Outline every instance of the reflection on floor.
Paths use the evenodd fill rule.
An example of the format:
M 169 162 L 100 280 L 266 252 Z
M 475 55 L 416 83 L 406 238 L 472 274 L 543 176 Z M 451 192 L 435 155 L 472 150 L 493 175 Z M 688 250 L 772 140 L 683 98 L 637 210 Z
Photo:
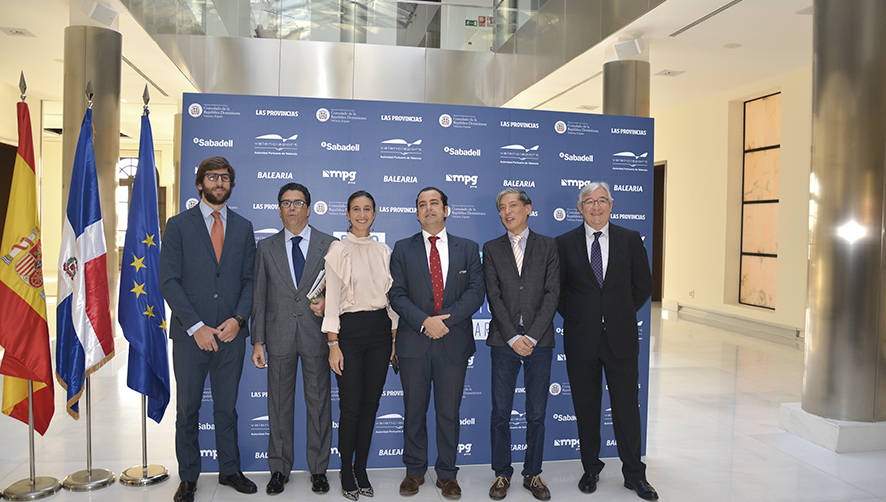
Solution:
M 838 455 L 786 433 L 778 427 L 778 404 L 799 400 L 803 360 L 802 349 L 678 319 L 674 313 L 661 320 L 657 307 L 653 312 L 647 475 L 665 501 L 704 501 L 841 501 L 886 500 L 886 452 Z M 125 385 L 125 339 L 118 337 L 118 355 L 93 378 L 93 465 L 118 472 L 140 462 L 140 399 Z M 168 482 L 148 488 L 130 488 L 118 484 L 89 494 L 61 492 L 49 500 L 104 501 L 117 502 L 171 500 L 178 483 L 173 446 L 174 409 L 171 405 L 161 426 L 149 421 L 149 461 L 166 465 L 174 474 Z M 61 478 L 84 467 L 85 422 L 76 422 L 66 416 L 60 390 L 57 386 L 57 413 L 46 437 L 37 437 L 38 474 Z M 609 459 L 596 493 L 588 497 L 575 488 L 581 469 L 578 461 L 546 462 L 543 475 L 555 500 L 640 500 L 622 486 L 618 459 Z M 4 415 L 0 417 L 0 488 L 28 475 L 26 427 Z M 245 496 L 218 485 L 215 476 L 205 475 L 198 483 L 197 501 L 265 500 L 264 487 L 270 477 L 266 472 L 249 475 L 260 486 L 258 495 Z M 465 501 L 485 500 L 493 476 L 488 466 L 463 467 L 458 475 Z M 377 500 L 395 500 L 404 469 L 371 470 Z M 295 472 L 280 499 L 322 500 L 311 492 L 307 474 Z M 432 482 L 426 482 L 412 502 L 444 500 Z M 506 501 L 534 501 L 516 477 Z M 339 500 L 337 473 L 329 472 L 333 490 L 324 498 Z

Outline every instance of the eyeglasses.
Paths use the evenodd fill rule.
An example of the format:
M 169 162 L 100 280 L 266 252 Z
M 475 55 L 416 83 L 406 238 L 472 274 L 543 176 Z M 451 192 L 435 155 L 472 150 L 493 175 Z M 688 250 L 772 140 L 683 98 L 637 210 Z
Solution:
M 303 208 L 307 203 L 303 200 L 290 200 L 284 199 L 279 201 L 279 206 L 282 208 L 289 208 L 293 206 L 297 208 Z
M 587 206 L 601 206 L 601 207 L 609 205 L 611 201 L 607 198 L 602 198 L 598 199 L 586 199 L 582 201 L 582 205 Z
M 223 182 L 230 182 L 232 178 L 229 174 L 223 174 L 209 173 L 204 176 L 208 181 L 215 182 L 219 180 L 219 179 Z

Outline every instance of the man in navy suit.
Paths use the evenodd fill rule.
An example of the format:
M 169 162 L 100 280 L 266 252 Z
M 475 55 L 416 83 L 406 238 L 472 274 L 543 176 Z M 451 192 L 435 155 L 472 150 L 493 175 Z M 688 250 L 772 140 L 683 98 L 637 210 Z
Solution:
M 169 329 L 173 345 L 173 364 L 177 389 L 175 445 L 181 483 L 174 497 L 174 502 L 193 502 L 201 466 L 201 458 L 198 440 L 198 420 L 206 375 L 210 376 L 220 484 L 231 486 L 241 493 L 256 493 L 256 485 L 241 473 L 237 434 L 236 400 L 244 359 L 245 341 L 249 334 L 246 319 L 252 310 L 255 244 L 252 223 L 225 206 L 234 185 L 234 169 L 224 157 L 210 157 L 202 161 L 197 170 L 195 183 L 201 197 L 200 204 L 169 219 L 163 237 L 159 270 L 162 294 L 173 312 Z
M 614 202 L 608 185 L 604 182 L 592 182 L 581 189 L 577 206 L 585 221 L 581 226 L 556 238 L 560 257 L 561 289 L 558 309 L 564 320 L 564 343 L 573 404 L 576 413 L 583 473 L 577 487 L 584 493 L 595 492 L 603 462 L 599 459 L 602 386 L 602 374 L 604 370 L 610 397 L 614 430 L 626 488 L 633 489 L 642 499 L 653 500 L 658 498 L 656 491 L 645 479 L 645 465 L 641 460 L 641 421 L 638 399 L 638 362 L 639 346 L 636 311 L 644 305 L 651 295 L 652 283 L 647 255 L 639 233 L 610 223 L 609 219 Z
M 390 269 L 393 281 L 389 294 L 391 304 L 400 317 L 396 348 L 400 366 L 405 411 L 403 460 L 407 471 L 398 491 L 405 496 L 416 494 L 423 482 L 428 463 L 426 416 L 433 382 L 438 456 L 435 465 L 437 487 L 441 488 L 443 496 L 450 499 L 460 499 L 461 490 L 456 480 L 456 460 L 459 432 L 459 413 L 468 359 L 475 351 L 471 316 L 482 306 L 484 298 L 484 283 L 477 243 L 446 233 L 445 220 L 449 213 L 447 196 L 438 188 L 426 187 L 419 192 L 416 202 L 416 214 L 423 231 L 396 243 L 390 261 Z

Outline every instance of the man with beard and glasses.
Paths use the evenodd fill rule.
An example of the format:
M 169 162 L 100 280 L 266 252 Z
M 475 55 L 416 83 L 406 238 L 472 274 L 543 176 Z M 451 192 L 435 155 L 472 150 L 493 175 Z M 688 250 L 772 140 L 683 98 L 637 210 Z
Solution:
M 174 496 L 175 502 L 193 502 L 201 466 L 201 458 L 198 440 L 198 419 L 206 376 L 210 377 L 220 484 L 227 485 L 242 493 L 256 493 L 256 485 L 242 474 L 238 445 L 236 401 L 245 353 L 245 340 L 249 335 L 246 320 L 252 310 L 255 244 L 252 223 L 226 207 L 234 182 L 234 169 L 224 157 L 211 157 L 202 161 L 197 170 L 195 184 L 201 196 L 200 204 L 169 219 L 163 236 L 159 270 L 162 294 L 172 311 L 169 333 L 173 343 L 173 364 L 177 387 L 175 448 L 181 482 Z

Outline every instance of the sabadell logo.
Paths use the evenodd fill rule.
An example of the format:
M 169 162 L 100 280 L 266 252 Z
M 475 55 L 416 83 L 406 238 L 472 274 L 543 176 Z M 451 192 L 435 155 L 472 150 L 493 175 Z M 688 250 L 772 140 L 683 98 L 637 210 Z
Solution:
M 317 120 L 321 122 L 325 122 L 329 120 L 330 116 L 330 113 L 328 109 L 324 108 L 318 108 L 315 115 Z
M 438 121 L 440 125 L 441 126 L 445 128 L 451 127 L 452 123 L 452 117 L 448 114 L 444 114 L 439 115 L 439 119 Z
M 203 112 L 203 106 L 198 103 L 192 103 L 188 108 L 188 112 L 190 116 L 196 118 L 201 116 Z

